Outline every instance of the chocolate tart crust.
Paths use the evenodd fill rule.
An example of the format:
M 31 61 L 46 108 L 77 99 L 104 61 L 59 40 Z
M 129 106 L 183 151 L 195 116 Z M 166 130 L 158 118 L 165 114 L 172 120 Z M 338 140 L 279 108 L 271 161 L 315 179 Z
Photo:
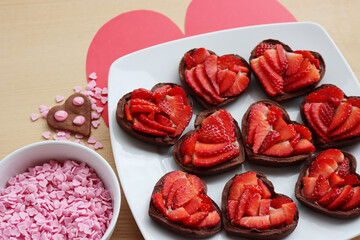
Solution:
M 190 131 L 184 135 L 179 139 L 174 146 L 173 151 L 173 156 L 175 161 L 179 166 L 187 171 L 201 176 L 212 175 L 222 173 L 233 169 L 241 165 L 245 160 L 245 153 L 241 133 L 240 129 L 236 120 L 233 118 L 234 123 L 235 127 L 235 136 L 239 144 L 239 155 L 236 157 L 225 162 L 209 167 L 199 167 L 195 166 L 191 163 L 186 165 L 183 164 L 183 157 L 180 150 L 183 141 L 187 138 L 193 133 L 201 128 L 201 124 L 203 120 L 212 114 L 221 109 L 213 108 L 204 111 L 197 115 L 194 123 L 195 127 L 195 130 Z
M 254 77 L 258 82 L 265 94 L 271 99 L 275 101 L 280 102 L 292 99 L 308 93 L 314 90 L 314 89 L 320 82 L 325 74 L 326 68 L 325 62 L 321 54 L 317 52 L 311 51 L 309 51 L 315 58 L 319 60 L 320 66 L 319 75 L 320 73 L 320 80 L 315 83 L 307 87 L 297 91 L 290 93 L 285 93 L 280 95 L 272 96 L 268 94 L 264 87 L 261 83 L 256 74 L 253 74 Z M 282 42 L 278 40 L 272 39 L 266 39 L 261 42 L 255 46 L 250 55 L 249 62 L 250 63 L 252 59 L 256 58 L 256 50 L 257 46 L 263 43 L 273 44 L 271 45 L 279 44 L 283 45 L 284 49 L 288 52 L 293 52 L 293 51 L 289 46 Z
M 150 198 L 149 210 L 148 212 L 150 217 L 156 222 L 162 226 L 176 233 L 187 237 L 194 238 L 204 238 L 212 236 L 221 231 L 222 227 L 222 223 L 221 221 L 216 225 L 210 228 L 193 228 L 187 227 L 179 223 L 174 222 L 170 220 L 166 217 L 156 208 L 151 199 Z M 167 174 L 165 174 L 156 184 L 152 193 L 153 194 L 161 191 L 162 184 Z M 212 202 L 215 209 L 218 213 L 221 218 L 221 213 L 220 209 L 216 203 L 211 199 Z M 207 191 L 206 183 L 202 180 L 204 184 L 204 195 Z
M 229 192 L 232 185 L 233 181 L 237 175 L 241 175 L 242 174 L 237 174 L 226 183 L 222 193 L 222 201 L 221 205 L 224 228 L 227 232 L 243 237 L 251 239 L 271 240 L 280 239 L 285 237 L 294 231 L 298 223 L 299 217 L 299 212 L 297 206 L 295 213 L 294 220 L 291 224 L 287 225 L 282 225 L 275 227 L 271 227 L 265 230 L 253 229 L 246 228 L 244 227 L 231 224 L 231 223 L 227 216 L 227 205 Z M 279 197 L 283 197 L 289 199 L 293 202 L 291 198 L 285 195 L 281 194 L 275 192 L 273 184 L 270 182 L 262 172 L 256 172 L 257 177 L 263 181 L 263 182 L 268 188 L 271 193 L 271 198 Z
M 300 202 L 307 207 L 313 210 L 318 212 L 335 218 L 346 219 L 355 218 L 360 216 L 360 207 L 347 211 L 335 210 L 331 210 L 324 207 L 308 199 L 303 195 L 303 190 L 302 177 L 304 177 L 308 169 L 316 158 L 320 153 L 312 156 L 307 159 L 304 164 L 299 174 L 299 176 L 295 186 L 295 196 L 298 200 Z M 341 151 L 344 155 L 346 157 L 350 160 L 350 173 L 355 174 L 360 180 L 360 175 L 356 173 L 356 169 L 357 163 L 356 158 L 351 154 L 345 151 Z
M 231 97 L 227 97 L 227 99 L 220 103 L 216 104 L 211 104 L 207 102 L 206 101 L 206 100 L 196 94 L 191 87 L 187 84 L 185 76 L 185 70 L 187 69 L 186 65 L 185 54 L 184 55 L 180 61 L 178 71 L 180 80 L 182 85 L 183 85 L 193 98 L 197 100 L 204 108 L 208 109 L 216 107 L 218 108 L 227 104 L 239 98 L 246 89 L 241 93 L 238 95 Z M 226 54 L 222 56 L 229 55 L 234 56 L 243 62 L 245 66 L 249 69 L 249 72 L 246 74 L 249 79 L 250 82 L 251 80 L 251 69 L 248 63 L 245 59 L 238 55 L 234 54 Z M 186 52 L 187 53 L 191 55 L 199 48 L 194 48 Z M 210 54 L 219 56 L 212 51 L 207 49 L 207 50 Z
M 124 108 L 128 101 L 130 100 L 132 92 L 126 94 L 118 101 L 116 113 L 116 119 L 119 126 L 126 132 L 132 136 L 143 141 L 154 145 L 163 146 L 170 146 L 174 145 L 179 138 L 180 136 L 175 137 L 171 137 L 169 136 L 163 137 L 155 136 L 137 131 L 133 129 L 132 124 L 131 122 L 127 121 Z M 177 86 L 181 87 L 180 85 L 173 83 L 159 83 L 154 86 L 151 90 L 152 92 L 156 89 L 161 87 L 165 85 L 170 85 L 173 87 Z M 188 105 L 192 107 L 192 102 L 191 98 L 188 98 Z M 184 89 L 186 94 L 188 95 L 185 89 Z
M 305 97 L 302 102 L 300 106 L 300 111 L 301 117 L 303 121 L 309 128 L 312 132 L 316 143 L 318 147 L 322 149 L 333 148 L 338 148 L 348 146 L 355 143 L 360 141 L 360 136 L 357 136 L 342 140 L 334 141 L 330 142 L 326 142 L 319 137 L 318 136 L 315 132 L 311 125 L 309 123 L 304 113 Z M 342 89 L 332 84 L 324 84 L 313 90 L 313 92 L 326 87 L 333 86 L 337 88 Z M 349 98 L 353 98 L 360 99 L 360 97 L 358 96 L 348 96 L 344 94 L 344 98 L 348 99 Z
M 287 112 L 281 105 L 274 101 L 270 100 L 260 100 L 250 105 L 248 109 L 245 113 L 242 119 L 242 123 L 241 127 L 242 131 L 242 136 L 247 157 L 248 160 L 254 163 L 267 166 L 274 167 L 283 167 L 292 166 L 300 163 L 304 160 L 311 155 L 311 153 L 307 154 L 303 154 L 285 157 L 274 157 L 261 154 L 254 154 L 251 147 L 247 144 L 246 139 L 248 128 L 248 120 L 251 109 L 255 104 L 262 103 L 268 106 L 275 106 L 279 108 L 282 112 L 284 121 L 289 124 L 304 125 L 300 123 L 295 121 L 290 120 L 290 118 Z M 313 144 L 313 139 L 311 141 Z

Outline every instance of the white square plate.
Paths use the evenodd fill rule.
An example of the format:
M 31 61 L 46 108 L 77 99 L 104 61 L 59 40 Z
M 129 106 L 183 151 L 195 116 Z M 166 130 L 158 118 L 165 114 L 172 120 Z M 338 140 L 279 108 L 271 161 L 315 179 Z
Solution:
M 145 239 L 179 239 L 180 237 L 154 223 L 148 215 L 148 208 L 151 195 L 154 185 L 165 173 L 179 169 L 172 157 L 172 147 L 157 147 L 142 142 L 126 134 L 117 124 L 115 114 L 118 100 L 125 94 L 139 87 L 148 89 L 160 82 L 171 82 L 180 83 L 178 75 L 178 64 L 184 53 L 193 48 L 204 47 L 213 51 L 219 55 L 234 53 L 248 59 L 251 51 L 258 43 L 265 39 L 271 38 L 280 40 L 295 50 L 312 50 L 321 53 L 327 65 L 326 72 L 321 84 L 330 83 L 337 85 L 349 96 L 354 95 L 360 95 L 360 87 L 358 81 L 340 52 L 330 37 L 322 27 L 313 23 L 286 23 L 256 26 L 233 29 L 210 33 L 177 40 L 138 51 L 118 59 L 111 66 L 109 76 L 109 119 L 111 139 L 114 156 L 118 172 L 124 192 L 134 217 Z M 236 170 L 215 176 L 204 178 L 208 186 L 208 194 L 220 207 L 221 195 L 225 183 L 237 173 L 252 170 L 264 172 L 275 187 L 275 191 L 292 197 L 297 203 L 300 213 L 300 218 L 297 229 L 285 239 L 322 239 L 326 240 L 335 239 L 348 239 L 359 234 L 360 219 L 346 220 L 333 219 L 310 210 L 296 201 L 294 194 L 294 188 L 301 166 L 282 168 L 273 168 L 258 166 L 246 162 Z M 267 97 L 252 78 L 250 85 L 239 99 L 223 107 L 240 123 L 244 113 L 251 103 Z M 299 112 L 299 107 L 302 97 L 283 103 L 292 119 L 297 121 L 302 122 Z M 211 239 L 237 239 L 222 230 Z M 359 143 L 345 149 L 356 156 L 360 156 Z M 194 114 L 199 113 L 202 109 L 195 101 Z M 193 129 L 194 116 L 184 133 Z

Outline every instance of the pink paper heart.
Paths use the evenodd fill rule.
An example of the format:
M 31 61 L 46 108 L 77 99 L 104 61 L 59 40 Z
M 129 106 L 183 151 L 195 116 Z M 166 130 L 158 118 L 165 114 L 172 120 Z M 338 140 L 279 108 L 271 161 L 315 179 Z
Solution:
M 51 132 L 49 131 L 47 131 L 43 133 L 42 136 L 46 139 L 50 139 L 50 136 Z
M 292 22 L 296 21 L 292 14 L 278 2 L 275 0 L 226 0 L 222 1 L 216 0 L 193 0 L 190 4 L 187 10 L 185 22 L 185 34 L 167 17 L 159 13 L 151 11 L 140 10 L 123 13 L 106 23 L 96 34 L 89 48 L 86 63 L 86 72 L 89 77 L 88 81 L 91 81 L 90 75 L 97 77 L 97 86 L 101 88 L 107 87 L 108 73 L 111 64 L 120 57 L 135 51 L 158 44 L 189 36 L 231 28 L 262 24 L 286 22 Z M 106 103 L 102 116 L 108 126 L 108 110 Z
M 32 113 L 31 116 L 30 116 L 32 121 L 35 121 L 39 118 L 39 114 Z
M 57 103 L 58 103 L 64 100 L 64 97 L 59 95 L 57 95 L 55 99 Z

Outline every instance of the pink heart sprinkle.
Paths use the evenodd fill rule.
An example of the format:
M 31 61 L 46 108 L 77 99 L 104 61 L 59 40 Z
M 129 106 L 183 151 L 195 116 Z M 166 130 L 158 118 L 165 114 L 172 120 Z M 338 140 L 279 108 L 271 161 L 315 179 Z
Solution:
M 75 138 L 80 139 L 84 138 L 83 137 L 83 135 L 81 134 L 75 134 Z
M 39 117 L 39 115 L 34 113 L 31 114 L 31 119 L 32 121 L 36 121 Z
M 91 112 L 91 118 L 92 120 L 97 119 L 99 119 L 100 115 L 99 113 L 95 112 Z
M 57 103 L 58 103 L 64 100 L 64 97 L 59 95 L 57 95 L 56 98 L 55 98 Z
M 79 86 L 74 86 L 73 89 L 76 93 L 79 93 L 80 92 L 82 88 Z
M 108 90 L 105 86 L 102 91 L 103 96 L 104 95 L 107 95 L 108 94 Z
M 94 120 L 93 119 L 92 124 L 94 128 L 98 128 L 98 127 L 100 123 L 100 121 L 98 120 Z
M 89 90 L 93 90 L 96 85 L 96 82 L 93 80 L 89 82 L 86 87 L 86 90 L 91 91 Z
M 102 92 L 95 92 L 94 97 L 97 99 L 101 99 L 102 98 L 101 93 Z
M 96 141 L 94 137 L 92 136 L 90 136 L 87 141 L 87 142 L 91 144 L 96 143 Z
M 102 143 L 98 142 L 96 142 L 94 146 L 95 149 L 102 149 L 103 147 Z
M 90 79 L 96 80 L 97 78 L 97 76 L 95 72 L 92 72 L 89 76 Z
M 50 139 L 50 136 L 51 132 L 49 131 L 45 131 L 47 132 L 42 133 L 43 138 L 48 139 L 46 140 Z
M 47 111 L 51 108 L 48 108 L 48 107 L 44 105 L 40 105 L 39 107 L 40 113 L 45 112 L 43 111 Z
M 106 97 L 101 97 L 101 100 L 102 104 L 106 104 L 108 100 L 108 98 Z
M 94 146 L 91 144 L 89 144 L 88 147 L 93 150 L 94 150 Z
M 101 113 L 103 111 L 103 107 L 96 107 L 96 111 L 99 113 Z

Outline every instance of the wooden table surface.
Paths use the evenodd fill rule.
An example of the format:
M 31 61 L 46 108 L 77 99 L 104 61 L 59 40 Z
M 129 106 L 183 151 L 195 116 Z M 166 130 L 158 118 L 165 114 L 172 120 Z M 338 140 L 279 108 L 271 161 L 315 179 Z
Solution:
M 114 17 L 122 13 L 133 10 L 142 9 L 157 11 L 167 16 L 183 30 L 185 16 L 190 0 L 175 1 L 161 0 L 109 0 L 103 1 L 89 0 L 3 0 L 0 3 L 0 72 L 1 76 L 0 101 L 0 108 L 2 112 L 0 116 L 0 159 L 15 150 L 25 145 L 44 140 L 40 135 L 49 129 L 42 118 L 35 122 L 30 121 L 30 114 L 38 111 L 38 105 L 55 106 L 55 95 L 68 96 L 73 93 L 73 86 L 86 86 L 85 64 L 87 51 L 91 41 L 98 29 L 105 23 Z M 360 74 L 360 37 L 359 18 L 360 0 L 305 0 L 301 1 L 293 0 L 279 0 L 293 14 L 298 21 L 309 21 L 318 23 L 324 27 L 333 39 L 359 80 Z M 142 236 L 133 218 L 126 199 L 122 193 L 122 202 L 120 214 L 115 231 L 111 239 L 142 239 Z M 93 136 L 104 144 L 104 148 L 98 151 L 116 170 L 110 142 L 109 129 L 101 119 L 100 127 L 93 132 Z

